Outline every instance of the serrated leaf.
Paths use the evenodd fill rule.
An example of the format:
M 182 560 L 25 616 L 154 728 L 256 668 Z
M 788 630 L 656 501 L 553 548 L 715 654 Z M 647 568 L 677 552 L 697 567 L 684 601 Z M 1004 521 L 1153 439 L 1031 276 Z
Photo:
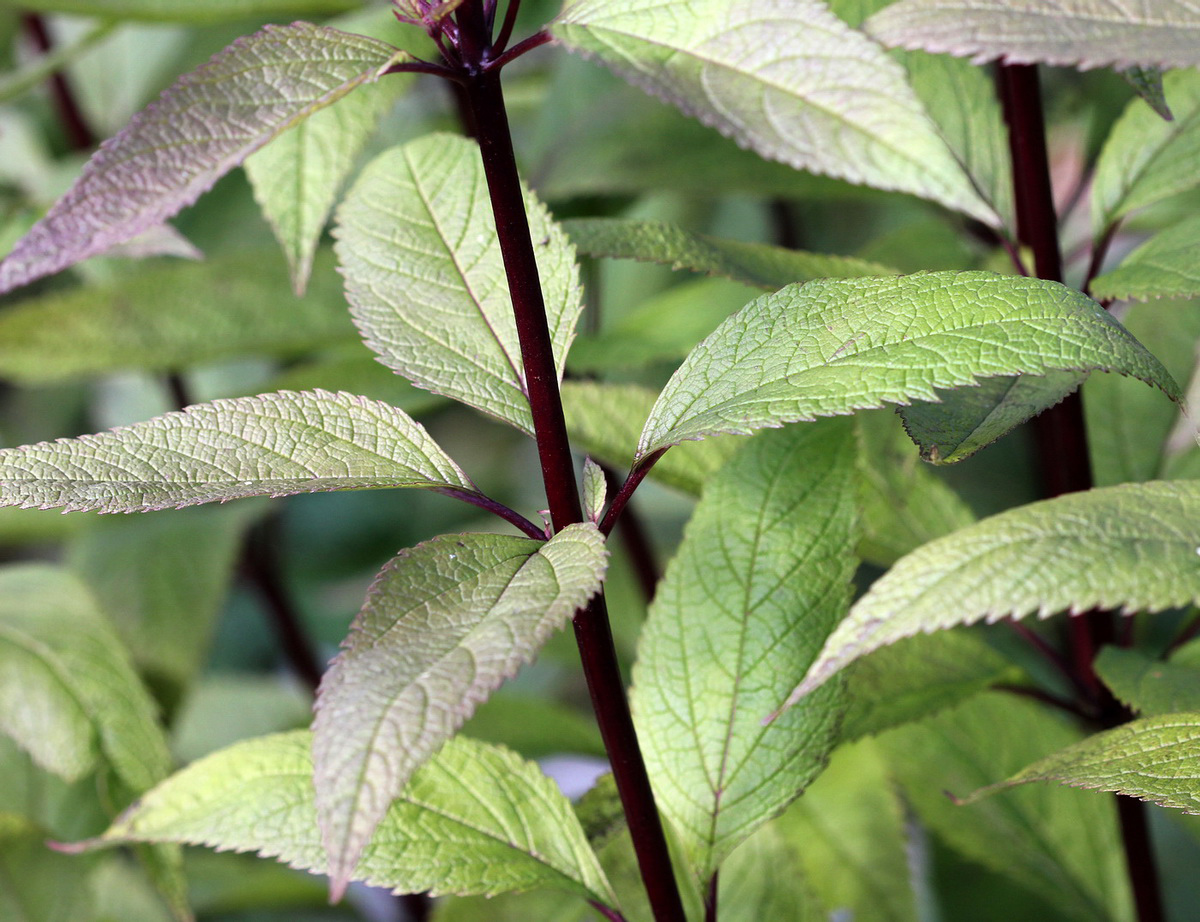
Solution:
M 939 402 L 917 402 L 899 409 L 905 428 L 913 442 L 919 447 L 923 459 L 932 463 L 954 463 L 965 459 L 1038 414 L 1060 402 L 1082 384 L 1088 374 L 1072 371 L 1057 371 L 1043 375 L 993 378 L 981 381 L 978 387 L 966 387 L 943 393 Z
M 578 250 L 590 256 L 638 260 L 723 277 L 765 290 L 774 290 L 791 283 L 819 278 L 843 278 L 896 275 L 897 271 L 883 265 L 855 258 L 814 253 L 714 237 L 687 231 L 681 227 L 666 222 L 597 218 L 565 220 L 563 227 Z
M 1095 297 L 1109 299 L 1134 299 L 1143 301 L 1161 298 L 1191 299 L 1200 296 L 1200 217 L 1193 217 L 1156 234 L 1124 258 L 1118 267 L 1095 278 L 1090 287 Z
M 1134 65 L 1120 70 L 1121 77 L 1134 88 L 1135 92 L 1164 120 L 1171 121 L 1174 117 L 1167 101 L 1163 83 L 1163 69 L 1152 66 Z
M 75 288 L 18 302 L 0 314 L 0 376 L 19 383 L 45 384 L 129 369 L 153 371 L 173 370 L 242 355 L 274 355 L 286 357 L 338 340 L 353 341 L 355 336 L 328 253 L 319 255 L 317 280 L 306 298 L 297 299 L 290 291 L 285 272 L 270 252 L 251 252 L 213 258 L 207 262 L 156 266 L 107 284 Z
M 0 504 L 63 508 L 67 511 L 139 512 L 253 496 L 396 487 L 475 491 L 474 485 L 418 424 L 395 407 L 351 395 L 317 392 L 289 392 L 215 401 L 107 432 L 0 451 Z
M 795 703 L 856 658 L 904 637 L 985 619 L 1020 618 L 1036 612 L 1041 618 L 1062 610 L 1081 612 L 1096 607 L 1133 611 L 1155 611 L 1200 601 L 1200 481 L 1173 481 L 1122 485 L 1069 494 L 1003 512 L 926 545 L 899 561 L 855 604 L 787 703 Z
M 1175 399 L 1180 391 L 1161 365 L 1097 304 L 1079 293 L 1051 281 L 978 272 L 920 273 L 896 279 L 818 280 L 760 297 L 724 323 L 689 355 L 658 398 L 641 436 L 637 458 L 686 440 L 726 433 L 745 433 L 764 427 L 896 403 L 936 399 L 936 389 L 970 384 L 991 376 L 1103 368 L 1153 382 Z
M 659 0 L 579 0 L 565 10 L 550 31 L 572 50 L 597 58 L 626 79 L 767 157 L 796 167 L 884 189 L 914 193 L 997 226 L 999 217 L 977 194 L 933 126 L 899 66 L 874 43 L 836 17 L 825 3 L 814 0 L 717 0 L 664 3 Z
M 383 362 L 418 386 L 463 402 L 533 434 L 516 324 L 478 147 L 473 141 L 457 136 L 434 134 L 381 154 L 365 168 L 337 212 L 336 248 L 346 280 L 346 292 L 355 319 L 369 346 L 380 355 Z M 526 202 L 559 377 L 582 305 L 572 247 L 537 199 L 527 191 Z
M 1095 735 L 1030 765 L 1000 784 L 976 791 L 967 801 L 973 802 L 995 791 L 1035 781 L 1058 781 L 1069 786 L 1124 794 L 1200 815 L 1200 769 L 1196 768 L 1200 753 L 1200 712 L 1185 712 L 1143 718 Z
M 793 800 L 822 768 L 834 743 L 843 702 L 838 686 L 768 726 L 762 723 L 787 690 L 797 664 L 807 662 L 846 609 L 855 562 L 855 490 L 852 429 L 847 419 L 765 433 L 752 441 L 710 482 L 687 527 L 681 547 L 658 588 L 641 641 L 631 700 L 644 754 L 660 808 L 677 829 L 695 877 L 704 882 L 739 842 Z
M 22 8 L 49 13 L 62 13 L 119 19 L 200 24 L 253 18 L 303 14 L 312 15 L 330 14 L 355 9 L 362 5 L 362 0 L 22 0 Z
M 1093 188 L 1092 213 L 1094 232 L 1099 236 L 1116 220 L 1135 210 L 1196 187 L 1200 180 L 1195 164 L 1200 156 L 1200 71 L 1187 70 L 1169 73 L 1164 78 L 1164 89 L 1175 117 L 1173 121 L 1166 122 L 1139 100 L 1131 101 L 1108 135 L 1097 164 Z
M 486 895 L 542 887 L 568 890 L 592 899 L 610 901 L 609 888 L 566 798 L 534 765 L 501 748 L 458 737 L 418 771 L 390 807 L 360 862 L 356 879 L 401 892 Z M 310 732 L 296 731 L 241 742 L 192 764 L 144 796 L 92 845 L 142 841 L 183 843 L 256 853 L 281 860 L 294 867 L 322 872 L 327 868 L 314 806 Z
M 605 474 L 602 468 L 588 456 L 584 462 L 582 474 L 582 495 L 584 512 L 588 519 L 594 523 L 599 522 L 603 514 L 606 501 L 607 485 Z
M 1180 663 L 1164 662 L 1139 651 L 1109 645 L 1102 648 L 1094 663 L 1095 672 L 1119 700 L 1141 715 L 1147 716 L 1200 710 L 1200 669 Z
M 871 17 L 863 28 L 886 45 L 970 57 L 976 64 L 1001 58 L 1010 63 L 1042 63 L 1086 68 L 1140 64 L 1167 67 L 1188 67 L 1200 64 L 1200 10 L 1189 0 L 1055 0 L 1052 4 L 1039 0 L 899 0 Z
M 161 223 L 192 202 L 226 172 L 283 131 L 362 84 L 374 80 L 389 64 L 408 57 L 382 41 L 300 22 L 287 26 L 269 26 L 234 43 L 199 69 L 181 78 L 94 155 L 75 184 L 0 264 L 0 292 L 11 290 L 107 249 Z
M 294 291 L 302 296 L 308 281 L 314 254 L 341 187 L 384 114 L 407 88 L 410 82 L 394 79 L 364 87 L 299 123 L 245 160 L 244 166 L 258 202 L 282 246 L 290 267 Z
M 474 707 L 534 656 L 548 637 L 599 590 L 607 561 L 603 537 L 593 524 L 567 526 L 547 542 L 502 535 L 453 535 L 436 538 L 402 553 L 383 570 L 372 587 L 339 656 L 322 680 L 313 724 L 316 798 L 335 896 L 343 892 L 372 833 L 412 774 L 472 715 Z
M 4 708 L 3 727 L 45 767 L 71 779 L 89 770 L 97 753 L 110 763 L 121 782 L 134 793 L 143 792 L 166 775 L 170 765 L 165 741 L 155 716 L 155 706 L 134 671 L 119 640 L 103 618 L 83 584 L 65 570 L 47 565 L 27 565 L 0 570 L 0 641 L 4 654 L 2 671 L 7 683 L 19 678 L 29 683 L 18 692 L 10 686 L 8 700 L 42 704 L 43 710 L 21 713 L 25 708 Z M 83 719 L 87 720 L 86 737 L 80 737 Z M 48 747 L 65 745 L 62 751 L 48 752 Z M 12 655 L 19 650 L 25 654 L 22 662 Z

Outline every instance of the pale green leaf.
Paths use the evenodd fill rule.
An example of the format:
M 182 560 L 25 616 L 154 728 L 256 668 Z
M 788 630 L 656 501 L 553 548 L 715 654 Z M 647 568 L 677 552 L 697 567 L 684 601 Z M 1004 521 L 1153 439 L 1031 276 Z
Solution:
M 1002 58 L 1010 64 L 1042 63 L 1086 68 L 1140 64 L 1184 68 L 1200 64 L 1200 11 L 1191 0 L 1058 0 L 1048 3 L 1043 0 L 900 0 L 871 17 L 863 28 L 887 45 L 971 57 L 975 64 Z
M 936 389 L 971 384 L 982 378 L 1023 373 L 1099 369 L 1118 371 L 1154 383 L 1175 398 L 1179 388 L 1157 361 L 1095 302 L 1055 282 L 978 272 L 940 272 L 885 279 L 817 280 L 758 298 L 728 320 L 694 350 L 663 390 L 642 432 L 637 458 L 679 442 L 724 433 L 746 433 L 756 429 L 894 403 L 936 399 Z
M 1168 73 L 1164 79 L 1164 89 L 1175 117 L 1168 123 L 1137 99 L 1133 100 L 1111 130 L 1097 164 L 1093 189 L 1092 214 L 1094 231 L 1099 236 L 1112 222 L 1135 210 L 1196 187 L 1200 182 L 1200 173 L 1194 168 L 1200 153 L 1200 71 L 1187 70 Z
M 873 742 L 861 742 L 834 751 L 828 768 L 772 826 L 796 849 L 800 865 L 822 903 L 831 911 L 848 913 L 855 922 L 914 922 L 918 919 L 908 861 L 909 839 L 905 806 L 891 781 L 883 755 Z
M 923 459 L 933 463 L 954 463 L 965 459 L 1038 414 L 1060 402 L 1079 387 L 1088 375 L 1074 371 L 1056 371 L 1044 375 L 992 378 L 981 381 L 978 387 L 966 387 L 943 393 L 938 402 L 916 402 L 899 410 L 909 436 L 919 448 Z
M 394 78 L 363 88 L 307 118 L 246 159 L 244 166 L 257 200 L 283 248 L 290 267 L 294 290 L 303 294 L 312 268 L 313 256 L 342 185 L 382 117 L 409 85 L 409 81 Z
M 307 727 L 312 720 L 312 698 L 309 690 L 281 675 L 218 672 L 203 676 L 189 686 L 173 717 L 170 743 L 172 752 L 178 764 L 187 764 L 242 740 Z
M 966 503 L 926 465 L 922 464 L 894 412 L 883 410 L 856 414 L 862 536 L 857 553 L 864 559 L 886 568 L 902 556 L 927 542 L 971 523 L 975 519 Z
M 557 754 L 583 754 L 603 758 L 606 754 L 593 715 L 559 702 L 544 695 L 501 689 L 477 707 L 473 716 L 463 725 L 462 734 L 478 740 L 506 746 L 531 759 L 538 759 Z
M 414 416 L 418 416 L 447 403 L 446 399 L 416 388 L 403 378 L 383 366 L 356 336 L 354 341 L 318 354 L 310 360 L 291 365 L 274 377 L 261 390 L 266 391 L 291 390 L 311 390 L 342 391 L 365 396 L 388 403 Z
M 49 13 L 62 13 L 128 20 L 142 20 L 156 22 L 175 22 L 196 24 L 279 16 L 332 14 L 354 9 L 362 5 L 362 0 L 22 0 L 22 8 Z
M 287 26 L 268 26 L 252 36 L 240 39 L 199 69 L 182 77 L 97 152 L 72 188 L 0 263 L 0 292 L 8 291 L 106 250 L 160 224 L 193 201 L 244 158 L 299 121 L 366 82 L 374 81 L 387 66 L 408 56 L 382 41 L 300 22 Z
M 604 471 L 595 461 L 589 457 L 585 459 L 582 475 L 582 494 L 584 513 L 591 522 L 599 522 L 603 514 L 606 501 L 607 484 Z
M 533 428 L 515 319 L 478 146 L 464 137 L 434 134 L 386 152 L 367 165 L 337 213 L 337 249 L 353 314 L 369 346 L 380 355 L 384 363 L 420 387 L 462 401 L 532 434 Z M 559 376 L 582 306 L 572 246 L 531 192 L 525 196 Z
M 1173 120 L 1173 114 L 1166 99 L 1163 81 L 1164 73 L 1162 67 L 1134 65 L 1120 70 L 1121 76 L 1131 85 L 1138 94 L 1159 116 L 1168 121 Z
M 352 880 L 356 862 L 391 803 L 416 770 L 472 715 L 475 706 L 534 657 L 546 639 L 599 590 L 607 561 L 603 537 L 593 524 L 568 526 L 547 542 L 504 535 L 448 535 L 428 541 L 395 557 L 376 579 L 339 655 L 322 680 L 313 724 L 316 798 L 335 896 Z
M 3 504 L 114 512 L 144 511 L 252 496 L 392 487 L 412 487 L 476 492 L 472 483 L 417 422 L 393 407 L 356 396 L 315 391 L 304 393 L 289 392 L 215 401 L 107 432 L 0 451 L 0 500 Z
M 48 79 L 70 62 L 87 51 L 108 36 L 116 28 L 116 22 L 103 21 L 96 24 L 76 38 L 65 44 L 61 44 L 38 56 L 34 61 L 17 71 L 0 76 L 0 103 L 7 103 L 23 95 Z M 6 251 L 0 246 L 0 252 Z
M 92 863 L 52 851 L 46 844 L 46 831 L 20 817 L 0 812 L 0 917 L 11 922 L 93 922 L 94 918 L 88 885 L 88 877 Z
M 77 777 L 90 767 L 84 755 L 88 749 L 111 764 L 117 776 L 133 793 L 141 793 L 166 776 L 170 761 L 152 700 L 135 673 L 123 647 L 81 582 L 63 569 L 45 565 L 28 565 L 0 570 L 0 671 L 8 700 L 40 705 L 39 711 L 21 714 L 24 708 L 4 708 L 3 727 L 42 764 L 69 777 Z M 21 675 L 31 683 L 20 691 L 10 684 Z M 46 748 L 60 743 L 73 748 L 57 753 L 47 753 Z M 84 715 L 89 723 L 86 739 L 79 736 Z M 24 653 L 20 661 L 12 653 Z
M 787 920 L 791 922 L 827 922 L 829 917 L 813 892 L 815 884 L 800 869 L 800 847 L 779 833 L 772 824 L 759 830 L 737 849 L 721 867 L 718 894 L 719 918 L 725 922 L 762 922 L 766 920 Z
M 562 225 L 578 250 L 591 256 L 652 262 L 701 273 L 725 277 L 758 288 L 774 290 L 791 283 L 825 277 L 842 278 L 895 275 L 896 271 L 880 264 L 854 258 L 799 251 L 756 243 L 749 243 L 690 232 L 678 226 L 664 222 L 595 218 L 568 220 Z
M 1121 793 L 1194 814 L 1200 813 L 1200 711 L 1161 715 L 1135 720 L 1114 729 L 1099 733 L 1026 767 L 1002 783 L 977 791 L 968 801 L 973 801 L 996 790 L 1035 781 L 1057 781 L 1074 787 Z
M 0 314 L 0 376 L 19 383 L 52 383 L 127 369 L 172 370 L 247 354 L 289 356 L 332 342 L 355 339 L 329 253 L 319 255 L 317 281 L 304 299 L 291 294 L 284 269 L 270 252 L 254 251 L 218 257 L 202 263 L 175 263 L 153 267 L 109 283 L 56 292 L 19 302 Z
M 1164 662 L 1137 650 L 1110 646 L 1103 647 L 1093 663 L 1096 673 L 1119 700 L 1141 715 L 1158 715 L 1200 710 L 1200 668 L 1180 663 Z
M 848 420 L 838 420 L 766 433 L 752 441 L 709 483 L 652 603 L 634 674 L 632 707 L 659 806 L 678 831 L 695 876 L 705 881 L 739 842 L 795 798 L 820 771 L 834 742 L 843 701 L 838 686 L 767 726 L 763 722 L 846 610 L 855 563 L 855 490 L 852 429 Z
M 904 637 L 985 619 L 1020 618 L 1035 612 L 1042 618 L 1059 611 L 1082 612 L 1096 607 L 1128 611 L 1154 611 L 1200 601 L 1200 481 L 1155 481 L 1072 493 L 1003 512 L 926 545 L 899 561 L 857 601 L 788 701 L 793 704 L 857 658 Z
M 393 802 L 363 856 L 355 878 L 400 892 L 491 894 L 542 887 L 570 890 L 592 899 L 609 900 L 608 885 L 565 796 L 535 766 L 508 751 L 460 737 L 450 741 L 437 756 L 422 767 Z M 124 813 L 96 844 L 146 841 L 191 844 L 274 856 L 294 867 L 324 872 L 326 865 L 314 804 L 311 734 L 305 730 L 241 742 L 192 764 L 150 792 Z
M 1000 218 L 975 192 L 907 82 L 902 68 L 866 37 L 846 25 L 818 0 L 671 0 L 579 0 L 568 7 L 550 31 L 573 50 L 599 59 L 626 79 L 772 160 L 883 189 L 907 192 L 931 199 L 996 226 Z
M 1200 295 L 1200 217 L 1193 217 L 1156 234 L 1122 260 L 1118 267 L 1097 277 L 1090 286 L 1093 294 L 1097 298 L 1146 300 L 1162 298 L 1192 299 Z
M 959 853 L 1007 877 L 1013 884 L 1034 890 L 1067 917 L 1082 922 L 1134 922 L 1114 800 L 1052 786 L 1032 786 L 1003 793 L 971 806 L 957 806 L 946 793 L 962 795 L 1003 779 L 1031 762 L 1076 742 L 1081 734 L 1057 715 L 1035 703 L 1001 692 L 985 692 L 927 721 L 897 729 L 879 739 L 890 770 L 901 781 L 905 797 L 924 825 Z
M 641 425 L 655 403 L 655 392 L 637 385 L 605 384 L 592 382 L 566 381 L 561 388 L 568 430 L 573 441 L 598 459 L 618 469 L 625 469 L 631 462 Z M 650 472 L 651 478 L 693 496 L 699 495 L 706 479 L 723 465 L 740 447 L 734 439 L 684 443 L 663 456 Z

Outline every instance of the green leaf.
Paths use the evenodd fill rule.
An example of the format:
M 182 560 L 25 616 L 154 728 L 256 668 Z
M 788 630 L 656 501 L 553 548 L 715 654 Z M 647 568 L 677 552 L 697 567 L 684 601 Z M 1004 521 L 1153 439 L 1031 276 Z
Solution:
M 355 339 L 329 253 L 319 256 L 317 281 L 306 298 L 298 299 L 290 292 L 285 273 L 268 252 L 254 251 L 217 257 L 202 263 L 173 263 L 152 267 L 108 283 L 56 292 L 19 302 L 0 314 L 0 376 L 19 383 L 42 384 L 77 379 L 125 369 L 174 370 L 244 354 L 290 356 L 334 341 Z
M 508 751 L 459 737 L 450 741 L 437 756 L 422 767 L 393 802 L 360 863 L 356 879 L 401 892 L 430 892 L 434 894 L 493 894 L 542 887 L 568 890 L 592 899 L 610 901 L 609 888 L 566 798 L 535 766 Z M 324 872 L 326 865 L 314 804 L 310 732 L 297 731 L 241 742 L 192 764 L 141 798 L 94 845 L 145 841 L 193 844 L 276 857 L 294 867 Z
M 721 868 L 718 902 L 719 918 L 727 922 L 757 922 L 786 919 L 790 922 L 826 922 L 829 917 L 813 892 L 813 884 L 804 873 L 799 873 L 799 847 L 778 832 L 772 824 L 759 830 L 734 852 Z
M 271 379 L 262 391 L 309 390 L 343 391 L 365 396 L 388 403 L 414 416 L 419 416 L 447 403 L 446 399 L 416 388 L 403 378 L 383 366 L 356 336 L 354 341 L 316 355 L 311 360 L 293 364 Z
M 603 384 L 592 382 L 565 381 L 562 392 L 568 431 L 573 442 L 600 460 L 622 470 L 629 465 L 637 442 L 641 420 L 645 419 L 656 401 L 653 391 L 637 385 Z M 651 478 L 693 496 L 698 496 L 707 478 L 724 465 L 741 445 L 731 439 L 682 444 L 662 457 L 649 473 Z
M 886 568 L 905 554 L 930 541 L 971 523 L 975 517 L 965 502 L 917 457 L 894 412 L 883 410 L 855 414 L 859 452 L 857 457 L 860 485 L 860 501 L 863 533 L 858 549 L 859 557 Z
M 1097 298 L 1147 300 L 1161 298 L 1191 299 L 1200 296 L 1200 217 L 1193 217 L 1156 234 L 1124 258 L 1118 267 L 1095 278 L 1090 286 L 1093 294 Z
M 880 264 L 854 258 L 799 251 L 756 243 L 749 243 L 690 232 L 667 222 L 596 218 L 565 220 L 563 227 L 578 250 L 590 256 L 635 260 L 668 265 L 677 270 L 683 269 L 723 277 L 765 290 L 774 290 L 791 283 L 829 277 L 836 278 L 896 275 L 896 271 Z
M 286 26 L 268 26 L 252 36 L 240 39 L 199 69 L 182 77 L 97 152 L 72 188 L 0 263 L 0 293 L 16 288 L 122 243 L 159 224 L 192 202 L 226 172 L 283 131 L 362 84 L 375 80 L 386 67 L 408 56 L 383 42 L 301 22 Z
M 752 441 L 710 482 L 685 531 L 685 537 L 656 594 L 642 638 L 631 699 L 645 758 L 660 807 L 679 833 L 693 872 L 703 882 L 739 842 L 794 799 L 820 771 L 835 741 L 843 700 L 837 686 L 768 726 L 762 723 L 847 607 L 855 560 L 853 439 L 849 420 L 842 420 L 766 433 Z
M 7 701 L 21 701 L 23 706 L 3 708 L 2 727 L 43 766 L 68 778 L 77 778 L 90 769 L 100 754 L 133 793 L 142 793 L 166 775 L 170 766 L 164 737 L 155 717 L 155 706 L 136 675 L 118 638 L 99 612 L 84 586 L 65 570 L 47 565 L 24 565 L 0 569 L 0 660 Z
M 368 344 L 388 366 L 418 386 L 459 400 L 533 434 L 518 337 L 503 262 L 477 144 L 465 138 L 437 133 L 383 153 L 366 167 L 337 212 L 337 248 L 352 312 Z M 582 305 L 572 247 L 531 192 L 525 195 L 559 377 Z
M 1164 74 L 1160 67 L 1133 65 L 1120 71 L 1121 76 L 1130 84 L 1141 98 L 1164 120 L 1170 121 L 1174 118 L 1165 95 L 1163 80 Z
M 886 45 L 970 57 L 976 64 L 1000 58 L 1011 64 L 1041 63 L 1089 68 L 1113 65 L 1121 67 L 1138 64 L 1185 68 L 1200 64 L 1200 12 L 1190 0 L 1057 0 L 1051 4 L 1038 0 L 900 0 L 871 17 L 863 28 Z
M 966 387 L 943 393 L 938 403 L 916 402 L 899 410 L 909 436 L 919 448 L 923 459 L 932 463 L 954 463 L 965 459 L 1038 414 L 1055 405 L 1078 388 L 1088 375 L 1075 371 L 1059 371 L 1043 375 L 993 378 L 983 380 L 978 387 Z
M 339 656 L 322 680 L 313 724 L 316 797 L 335 898 L 342 893 L 363 850 L 393 800 L 415 772 L 473 713 L 475 706 L 534 657 L 546 639 L 599 590 L 606 563 L 604 540 L 596 526 L 580 524 L 564 529 L 547 542 L 502 535 L 453 535 L 436 538 L 402 553 L 386 566 L 374 583 Z
M 1196 767 L 1200 752 L 1200 712 L 1185 712 L 1143 718 L 1095 735 L 1030 765 L 1000 784 L 976 791 L 967 801 L 972 802 L 994 791 L 1035 781 L 1056 781 L 1075 787 L 1119 793 L 1200 815 L 1200 771 Z
M 550 31 L 571 49 L 598 59 L 626 79 L 770 159 L 874 187 L 917 194 L 997 226 L 1000 218 L 978 196 L 937 132 L 899 67 L 875 44 L 837 18 L 824 3 L 813 0 L 703 0 L 697 3 L 663 3 L 658 0 L 579 0 L 568 7 Z
M 606 502 L 607 483 L 603 469 L 589 457 L 585 458 L 582 475 L 582 493 L 584 512 L 590 522 L 598 523 L 603 515 Z
M 143 20 L 155 22 L 173 22 L 197 24 L 289 15 L 317 15 L 339 13 L 362 6 L 362 0 L 22 0 L 22 8 L 49 13 L 62 13 L 127 20 Z
M 819 280 L 760 297 L 724 323 L 691 353 L 660 395 L 642 433 L 637 458 L 683 441 L 725 433 L 746 433 L 756 429 L 894 403 L 936 399 L 936 389 L 965 385 L 990 376 L 1101 368 L 1118 371 L 1156 384 L 1174 398 L 1179 389 L 1157 360 L 1092 300 L 1055 282 L 979 272 L 920 273 L 896 279 Z
M 203 676 L 189 686 L 172 720 L 171 749 L 178 764 L 187 764 L 244 739 L 308 727 L 312 718 L 312 701 L 310 691 L 278 675 L 270 675 L 222 672 Z
M 1008 694 L 987 692 L 920 724 L 908 725 L 879 738 L 890 769 L 903 786 L 904 796 L 925 826 L 958 852 L 1044 897 L 1066 917 L 1083 922 L 1132 922 L 1133 916 L 1114 800 L 1056 787 L 1038 786 L 1009 791 L 970 806 L 957 806 L 946 793 L 965 794 L 1004 778 L 1033 761 L 1079 740 L 1080 732 L 1040 705 Z
M 93 922 L 94 917 L 88 878 L 92 866 L 75 858 L 52 851 L 46 844 L 46 831 L 17 816 L 0 813 L 0 918 L 17 922 Z
M 414 420 L 392 406 L 349 395 L 316 391 L 220 400 L 103 433 L 0 451 L 0 504 L 64 508 L 68 511 L 94 509 L 108 512 L 137 512 L 252 496 L 392 487 L 442 488 L 475 492 L 473 484 Z
M 245 160 L 244 167 L 254 189 L 255 196 L 283 248 L 291 270 L 293 286 L 297 294 L 303 294 L 311 271 L 313 256 L 342 185 L 381 119 L 412 81 L 392 79 L 363 88 L 287 130 L 274 141 Z
M 1158 715 L 1200 710 L 1200 667 L 1161 661 L 1136 650 L 1106 645 L 1096 658 L 1094 665 L 1097 674 L 1120 701 L 1142 715 Z
M 509 691 L 503 688 L 477 707 L 473 716 L 463 726 L 461 733 L 474 739 L 510 747 L 527 758 L 538 759 L 556 754 L 573 753 L 605 757 L 606 753 L 593 716 L 566 706 L 542 695 Z
M 1094 232 L 1099 236 L 1114 221 L 1135 210 L 1196 187 L 1200 182 L 1200 176 L 1194 168 L 1200 153 L 1200 72 L 1189 70 L 1169 73 L 1164 77 L 1164 89 L 1175 117 L 1173 121 L 1166 122 L 1139 100 L 1133 100 L 1109 133 L 1097 164 L 1093 190 L 1092 212 Z
M 1064 495 L 1000 513 L 924 546 L 901 560 L 857 601 L 788 701 L 793 704 L 855 659 L 901 638 L 985 619 L 1020 618 L 1035 612 L 1042 618 L 1059 611 L 1081 612 L 1095 607 L 1136 611 L 1155 611 L 1200 601 L 1200 529 L 1200 481 L 1173 481 L 1123 485 Z

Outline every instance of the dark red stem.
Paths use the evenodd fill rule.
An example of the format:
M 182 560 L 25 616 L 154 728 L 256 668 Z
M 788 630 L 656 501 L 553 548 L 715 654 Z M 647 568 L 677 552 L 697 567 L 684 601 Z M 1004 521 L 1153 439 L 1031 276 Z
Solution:
M 65 75 L 57 71 L 50 79 L 50 88 L 67 141 L 73 151 L 85 151 L 95 146 L 96 140 L 84 117 Z M 44 54 L 52 50 L 53 42 L 42 17 L 30 12 L 22 17 L 24 28 L 37 49 Z
M 609 535 L 619 519 L 628 501 L 654 465 L 668 449 L 664 448 L 656 451 L 647 456 L 635 464 L 618 492 L 614 497 L 600 525 L 602 533 Z
M 509 507 L 482 494 L 453 488 L 437 488 L 434 492 L 468 503 L 493 514 L 512 524 L 531 538 L 540 539 L 545 539 L 546 535 L 542 529 L 519 513 Z
M 719 876 L 719 872 L 714 871 L 710 879 L 705 897 L 704 906 L 704 922 L 718 922 Z

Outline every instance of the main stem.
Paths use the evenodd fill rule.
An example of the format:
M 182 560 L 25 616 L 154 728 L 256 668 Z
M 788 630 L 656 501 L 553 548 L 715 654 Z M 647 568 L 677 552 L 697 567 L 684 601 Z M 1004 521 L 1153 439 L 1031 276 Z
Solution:
M 558 386 L 558 377 L 536 261 L 498 73 L 481 68 L 490 50 L 490 39 L 480 2 L 469 0 L 456 11 L 465 59 L 476 64 L 465 73 L 464 94 L 479 145 L 514 310 L 540 462 L 554 530 L 584 520 Z M 602 592 L 574 617 L 574 630 L 588 688 L 624 810 L 651 908 L 657 922 L 684 922 L 685 917 L 663 830 L 627 702 Z
M 997 79 L 1002 106 L 1009 130 L 1019 241 L 1033 250 L 1036 273 L 1040 278 L 1062 282 L 1063 274 L 1056 213 L 1053 201 L 1037 65 L 998 65 Z M 1045 495 L 1052 496 L 1089 489 L 1093 484 L 1081 397 L 1076 393 L 1034 419 L 1034 431 Z M 1139 922 L 1162 922 L 1164 915 L 1157 871 L 1148 830 L 1146 804 L 1122 795 L 1115 795 L 1127 867 Z M 1114 634 L 1114 612 L 1094 611 L 1070 619 L 1071 644 L 1076 682 L 1086 693 L 1102 725 L 1112 727 L 1124 722 L 1129 717 L 1095 675 L 1093 658 L 1101 646 L 1112 641 Z

